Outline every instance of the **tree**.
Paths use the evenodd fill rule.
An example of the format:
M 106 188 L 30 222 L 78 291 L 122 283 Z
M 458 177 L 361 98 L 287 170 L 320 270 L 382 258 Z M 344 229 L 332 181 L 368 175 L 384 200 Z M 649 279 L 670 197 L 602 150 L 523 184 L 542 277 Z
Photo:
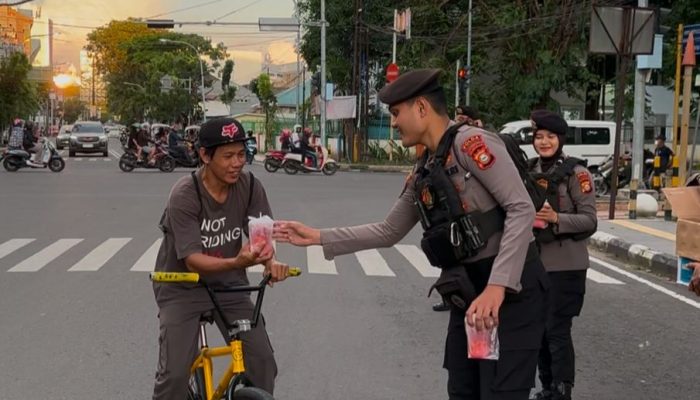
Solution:
M 67 98 L 63 103 L 61 110 L 63 113 L 63 119 L 67 122 L 65 123 L 71 124 L 78 120 L 82 114 L 86 111 L 86 107 L 84 103 L 78 98 Z
M 28 80 L 28 76 L 31 66 L 26 56 L 22 53 L 17 52 L 11 54 L 7 57 L 0 59 L 0 130 L 8 124 L 15 118 L 19 117 L 26 119 L 35 114 L 39 107 L 36 87 Z
M 276 126 L 275 116 L 277 109 L 276 101 L 269 75 L 265 74 L 261 74 L 258 78 L 253 79 L 250 84 L 250 89 L 258 98 L 265 117 L 265 129 L 266 145 L 269 149 L 273 141 L 272 136 Z
M 231 77 L 233 73 L 234 64 L 233 60 L 227 60 L 224 65 L 222 72 L 222 78 L 221 82 L 223 93 L 220 97 L 221 101 L 226 104 L 229 109 L 229 113 L 232 113 L 232 103 L 235 99 L 237 89 L 235 85 L 230 84 Z

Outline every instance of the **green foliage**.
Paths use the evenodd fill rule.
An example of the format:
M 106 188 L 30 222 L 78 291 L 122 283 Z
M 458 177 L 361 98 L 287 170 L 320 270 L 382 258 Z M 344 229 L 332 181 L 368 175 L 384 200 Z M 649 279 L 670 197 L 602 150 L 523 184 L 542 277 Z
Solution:
M 233 60 L 227 60 L 224 65 L 222 72 L 221 84 L 222 86 L 223 92 L 219 100 L 229 107 L 229 112 L 231 112 L 231 104 L 235 99 L 237 89 L 235 85 L 230 85 L 230 80 L 233 72 L 234 64 Z
M 35 114 L 39 107 L 37 88 L 28 80 L 28 76 L 31 66 L 26 56 L 22 53 L 13 53 L 7 57 L 0 59 L 0 129 L 5 127 L 16 117 L 26 119 Z
M 69 98 L 64 101 L 62 105 L 61 110 L 63 113 L 63 119 L 69 124 L 73 123 L 80 118 L 81 114 L 86 110 L 85 104 L 78 98 Z
M 276 97 L 274 94 L 273 87 L 269 75 L 265 74 L 261 74 L 258 78 L 253 79 L 250 84 L 250 89 L 258 98 L 265 117 L 265 129 L 266 145 L 269 146 L 273 143 L 273 134 L 277 129 L 277 124 L 275 120 L 275 115 L 277 111 Z

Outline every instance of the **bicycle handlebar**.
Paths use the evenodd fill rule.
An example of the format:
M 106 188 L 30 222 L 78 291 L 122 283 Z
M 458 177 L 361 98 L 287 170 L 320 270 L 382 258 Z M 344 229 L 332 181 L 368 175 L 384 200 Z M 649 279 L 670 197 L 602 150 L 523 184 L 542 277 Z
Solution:
M 171 283 L 200 283 L 200 274 L 193 272 L 150 272 L 149 279 L 154 282 Z M 301 275 L 301 269 L 296 267 L 290 267 L 287 277 L 296 277 Z M 265 285 L 270 279 L 266 277 L 264 280 Z

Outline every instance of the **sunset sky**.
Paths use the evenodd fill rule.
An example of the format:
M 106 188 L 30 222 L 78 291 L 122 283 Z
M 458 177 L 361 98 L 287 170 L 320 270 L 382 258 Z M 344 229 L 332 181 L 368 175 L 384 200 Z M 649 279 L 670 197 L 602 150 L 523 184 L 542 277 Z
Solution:
M 174 19 L 176 21 L 211 21 L 217 19 L 222 22 L 257 22 L 259 17 L 292 17 L 294 7 L 293 0 L 94 0 L 40 0 L 27 4 L 35 7 L 41 5 L 42 17 L 51 18 L 54 22 L 55 31 L 60 32 L 55 36 L 54 49 L 54 64 L 68 62 L 79 67 L 79 52 L 85 44 L 85 39 L 91 28 L 104 25 L 113 19 L 124 19 L 130 17 Z M 174 30 L 185 33 L 197 33 L 211 38 L 213 43 L 223 42 L 228 48 L 230 54 L 236 65 L 233 78 L 237 83 L 247 83 L 260 72 L 264 54 L 269 51 L 273 64 L 279 64 L 297 61 L 294 46 L 295 32 L 259 32 L 258 26 L 184 26 Z M 225 15 L 238 10 L 230 15 Z

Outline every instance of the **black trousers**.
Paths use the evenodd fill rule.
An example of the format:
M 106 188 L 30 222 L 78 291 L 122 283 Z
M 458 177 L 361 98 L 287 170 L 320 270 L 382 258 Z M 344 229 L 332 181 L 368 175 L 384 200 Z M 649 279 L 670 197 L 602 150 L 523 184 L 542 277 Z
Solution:
M 535 247 L 531 245 L 521 278 L 522 289 L 520 293 L 507 293 L 499 314 L 499 361 L 467 359 L 467 341 L 464 322 L 465 312 L 453 306 L 451 310 L 443 367 L 448 370 L 448 392 L 450 400 L 523 400 L 527 399 L 535 378 L 538 354 L 544 332 L 547 306 L 546 301 L 546 293 L 549 285 L 547 276 Z M 483 291 L 489 279 L 494 258 L 488 258 L 465 266 L 468 275 L 478 294 Z
M 574 384 L 575 373 L 575 352 L 571 334 L 572 322 L 573 318 L 579 315 L 583 305 L 586 280 L 586 270 L 574 271 L 548 272 L 551 284 L 549 295 L 549 306 L 547 316 L 546 327 L 538 360 L 539 377 L 543 387 L 547 388 L 553 383 L 557 384 L 563 382 Z

